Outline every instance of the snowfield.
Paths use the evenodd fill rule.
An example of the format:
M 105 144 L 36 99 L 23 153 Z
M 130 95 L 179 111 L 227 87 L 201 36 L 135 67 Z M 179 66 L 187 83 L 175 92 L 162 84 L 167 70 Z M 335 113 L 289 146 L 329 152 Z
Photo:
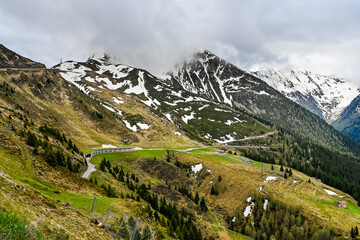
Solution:
M 191 170 L 194 174 L 194 176 L 197 176 L 195 175 L 203 169 L 203 164 L 201 163 L 193 166 L 191 166 Z
M 246 217 L 251 216 L 252 210 L 255 205 L 256 204 L 252 202 L 249 206 L 247 206 L 244 212 L 244 217 Z
M 329 123 L 335 121 L 356 96 L 360 94 L 360 90 L 352 83 L 346 80 L 338 78 L 325 76 L 313 73 L 305 70 L 297 71 L 282 71 L 275 69 L 267 69 L 252 73 L 256 76 L 263 80 L 288 98 L 306 107 L 303 103 L 305 101 L 313 102 L 320 111 L 325 120 Z
M 334 196 L 338 195 L 336 193 L 330 190 L 324 189 L 325 192 L 330 195 Z
M 185 115 L 181 117 L 183 121 L 187 124 L 189 120 L 196 118 L 195 117 L 195 113 L 193 112 L 192 111 L 190 115 Z
M 263 207 L 264 210 L 268 209 L 267 208 L 267 206 L 269 202 L 268 203 L 268 199 L 265 199 Z
M 135 132 L 137 131 L 137 127 L 134 125 L 135 126 L 131 126 L 131 125 L 127 120 L 123 120 L 123 122 L 124 122 L 126 127 L 131 130 Z
M 270 181 L 277 181 L 278 179 L 278 177 L 270 176 L 268 176 L 264 182 L 266 183 Z
M 139 122 L 136 124 L 140 129 L 145 130 L 146 130 L 150 128 L 150 125 L 148 125 L 144 123 L 139 123 Z

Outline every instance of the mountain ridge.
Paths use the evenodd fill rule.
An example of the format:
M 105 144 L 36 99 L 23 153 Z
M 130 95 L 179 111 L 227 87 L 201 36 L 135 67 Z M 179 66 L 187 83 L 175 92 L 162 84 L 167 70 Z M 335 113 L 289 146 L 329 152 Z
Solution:
M 191 61 L 185 63 L 175 72 L 168 78 L 174 85 L 178 85 L 189 91 L 195 92 L 219 102 L 226 103 L 229 101 L 236 107 L 256 116 L 261 119 L 272 122 L 281 127 L 294 132 L 307 139 L 313 141 L 317 141 L 321 144 L 330 145 L 339 149 L 344 146 L 343 150 L 347 151 L 345 146 L 349 143 L 357 155 L 359 152 L 356 142 L 350 143 L 352 140 L 334 129 L 322 120 L 316 115 L 287 98 L 258 77 L 253 75 L 249 72 L 240 69 L 236 66 L 220 58 L 208 51 L 201 53 L 196 53 Z
M 22 56 L 7 48 L 4 45 L 0 44 L 0 68 L 37 68 L 42 69 L 47 67 L 44 64 L 37 62 L 34 61 Z
M 335 78 L 313 73 L 306 70 L 292 71 L 283 71 L 275 69 L 267 69 L 253 72 L 253 74 L 263 80 L 271 86 L 276 89 L 285 96 L 303 106 L 312 112 L 325 119 L 329 123 L 331 123 L 338 119 L 340 115 L 343 111 L 360 92 L 360 89 L 350 82 L 341 78 Z

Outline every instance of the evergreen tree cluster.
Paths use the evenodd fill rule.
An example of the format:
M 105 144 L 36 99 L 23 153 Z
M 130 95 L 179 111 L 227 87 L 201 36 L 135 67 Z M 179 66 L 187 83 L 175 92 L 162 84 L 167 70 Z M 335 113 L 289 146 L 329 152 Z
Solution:
M 102 184 L 101 187 L 102 188 L 105 190 L 106 194 L 107 197 L 112 198 L 116 198 L 117 196 L 113 187 L 112 188 L 110 184 L 107 185 L 107 186 L 104 184 Z
M 151 188 L 150 183 L 147 187 L 144 183 L 138 185 L 139 181 L 137 176 L 133 173 L 125 173 L 125 172 L 122 166 L 118 167 L 119 166 L 112 167 L 110 161 L 103 158 L 100 164 L 99 168 L 101 171 L 108 172 L 116 179 L 126 185 L 128 189 L 134 192 L 136 196 L 135 198 L 133 193 L 127 195 L 126 197 L 139 201 L 142 199 L 149 204 L 145 211 L 164 227 L 168 229 L 169 235 L 175 238 L 185 240 L 187 239 L 194 240 L 202 239 L 202 235 L 200 230 L 196 226 L 193 219 L 193 216 L 188 213 L 185 209 L 179 210 L 175 204 L 171 204 L 167 202 L 165 197 L 161 197 L 160 201 L 158 195 L 150 192 Z M 200 203 L 200 206 L 203 211 L 208 211 L 204 197 L 199 202 L 199 195 L 197 192 L 193 199 L 196 204 Z M 106 191 L 107 196 L 112 197 L 116 197 L 115 190 L 109 185 L 107 186 L 103 184 L 101 187 Z M 182 192 L 187 195 L 192 196 L 191 191 L 185 187 L 180 187 Z M 160 214 L 164 216 L 162 218 Z
M 329 150 L 329 149 L 312 142 L 304 141 L 280 130 L 274 136 L 259 140 L 263 144 L 270 145 L 270 149 L 257 149 L 253 148 L 244 150 L 240 148 L 238 150 L 245 156 L 258 161 L 273 164 L 278 164 L 290 167 L 302 172 L 312 177 L 318 178 L 324 183 L 343 191 L 349 194 L 358 200 L 358 204 L 360 204 L 360 175 L 357 173 L 360 172 L 360 159 L 356 158 L 350 154 L 348 155 L 334 151 Z M 293 172 L 285 174 L 288 176 Z
M 265 211 L 264 209 L 265 197 L 256 195 L 253 201 L 254 205 L 251 216 L 245 217 L 241 212 L 234 218 L 229 219 L 229 223 L 230 229 L 251 237 L 257 240 L 277 239 L 284 240 L 329 239 L 327 240 L 334 239 L 336 236 L 334 228 L 327 226 L 320 228 L 315 217 L 310 221 L 303 216 L 300 209 L 289 207 L 285 204 L 270 197 Z
M 359 231 L 357 226 L 353 227 L 352 226 L 350 233 L 351 237 L 355 239 L 359 234 Z
M 38 138 L 34 133 L 29 130 L 26 132 L 23 130 L 19 132 L 20 136 L 25 137 L 25 140 L 26 144 L 34 148 L 33 153 L 33 154 L 37 155 L 41 155 L 48 164 L 53 167 L 59 166 L 66 167 L 72 172 L 76 173 L 79 172 L 80 168 L 80 163 L 78 163 L 74 165 L 71 160 L 70 156 L 65 157 L 65 156 L 61 150 L 59 149 L 54 150 L 52 145 L 47 139 L 41 140 L 41 138 Z M 44 150 L 40 152 L 38 149 L 40 148 Z
M 176 190 L 182 194 L 183 195 L 187 197 L 191 200 L 196 204 L 199 204 L 202 211 L 205 212 L 208 210 L 205 199 L 202 197 L 200 200 L 199 195 L 199 194 L 196 190 L 196 193 L 194 197 L 192 193 L 186 186 L 182 186 L 178 188 L 175 185 L 175 190 Z
M 67 139 L 65 135 L 63 134 L 56 128 L 49 127 L 45 124 L 44 126 L 40 126 L 39 129 L 39 131 L 45 135 L 48 135 L 53 137 L 59 141 L 64 145 L 65 144 L 67 144 L 67 148 L 70 150 L 72 150 L 77 153 L 80 153 L 75 143 L 73 143 L 71 139 Z

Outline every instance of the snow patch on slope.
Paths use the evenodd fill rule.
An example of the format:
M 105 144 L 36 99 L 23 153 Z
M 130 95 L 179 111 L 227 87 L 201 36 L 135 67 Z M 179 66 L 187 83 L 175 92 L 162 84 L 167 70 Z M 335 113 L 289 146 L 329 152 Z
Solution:
M 322 116 L 327 122 L 331 123 L 337 119 L 343 111 L 360 92 L 355 85 L 348 81 L 343 79 L 324 76 L 303 70 L 301 71 L 291 71 L 287 72 L 274 69 L 269 69 L 252 73 L 277 90 L 285 96 L 303 106 L 317 113 L 320 111 Z M 319 109 L 310 109 L 315 107 Z M 313 106 L 314 103 L 317 106 Z

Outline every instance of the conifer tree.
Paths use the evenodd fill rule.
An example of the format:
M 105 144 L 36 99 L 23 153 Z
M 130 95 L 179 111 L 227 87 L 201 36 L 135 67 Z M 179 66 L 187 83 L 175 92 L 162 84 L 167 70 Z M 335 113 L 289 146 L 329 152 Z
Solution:
M 199 194 L 197 190 L 194 200 L 195 204 L 198 204 L 199 202 Z
M 202 197 L 200 201 L 200 206 L 202 210 L 202 211 L 206 212 L 208 208 L 207 207 L 204 197 Z

